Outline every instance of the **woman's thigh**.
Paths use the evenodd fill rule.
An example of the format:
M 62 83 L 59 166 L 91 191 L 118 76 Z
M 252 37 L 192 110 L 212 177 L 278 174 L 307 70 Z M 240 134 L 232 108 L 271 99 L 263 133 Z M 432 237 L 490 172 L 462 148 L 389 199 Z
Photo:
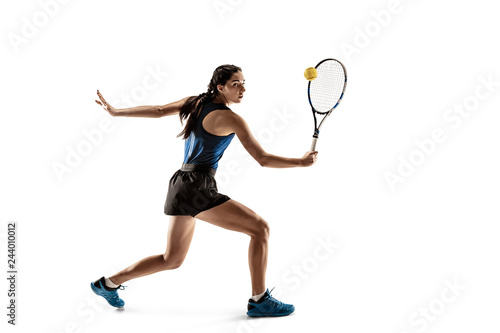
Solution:
M 269 235 L 269 227 L 266 221 L 251 209 L 242 204 L 237 201 L 230 199 L 222 204 L 202 212 L 196 215 L 194 218 L 202 220 L 223 228 L 244 233 L 250 236 L 260 236 L 264 234 Z
M 187 254 L 193 237 L 196 221 L 196 219 L 190 216 L 171 216 L 170 221 L 167 239 L 167 248 L 165 254 L 165 258 L 174 258 L 180 262 L 181 264 Z

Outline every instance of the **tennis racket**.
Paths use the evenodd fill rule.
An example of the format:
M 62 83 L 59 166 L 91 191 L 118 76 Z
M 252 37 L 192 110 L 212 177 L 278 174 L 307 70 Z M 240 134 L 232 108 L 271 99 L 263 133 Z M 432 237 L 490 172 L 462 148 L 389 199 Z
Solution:
M 316 145 L 319 135 L 319 131 L 324 121 L 338 105 L 343 97 L 347 81 L 347 74 L 344 65 L 336 59 L 329 58 L 323 60 L 316 65 L 317 75 L 316 79 L 308 82 L 308 98 L 311 106 L 314 119 L 314 124 L 315 128 L 311 147 L 311 151 L 315 150 Z M 317 115 L 322 115 L 323 117 L 318 127 Z

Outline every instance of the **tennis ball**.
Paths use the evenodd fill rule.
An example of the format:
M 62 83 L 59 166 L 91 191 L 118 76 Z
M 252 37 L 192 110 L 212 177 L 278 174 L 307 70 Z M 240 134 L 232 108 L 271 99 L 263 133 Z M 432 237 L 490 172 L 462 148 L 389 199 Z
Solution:
M 317 71 L 314 67 L 310 67 L 305 70 L 304 75 L 307 80 L 311 81 L 317 78 Z

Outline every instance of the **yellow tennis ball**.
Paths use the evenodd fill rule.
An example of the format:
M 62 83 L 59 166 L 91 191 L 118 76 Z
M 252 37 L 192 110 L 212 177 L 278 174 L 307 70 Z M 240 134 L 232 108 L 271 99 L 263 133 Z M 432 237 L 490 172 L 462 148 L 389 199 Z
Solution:
M 317 78 L 317 71 L 314 67 L 310 67 L 305 70 L 304 75 L 307 80 L 311 81 Z

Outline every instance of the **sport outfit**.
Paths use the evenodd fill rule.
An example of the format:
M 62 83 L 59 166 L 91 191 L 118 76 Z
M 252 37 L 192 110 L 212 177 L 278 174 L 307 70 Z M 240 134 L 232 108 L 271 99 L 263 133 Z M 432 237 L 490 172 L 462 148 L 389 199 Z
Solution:
M 216 182 L 214 176 L 220 159 L 233 138 L 235 133 L 225 136 L 219 136 L 209 133 L 203 128 L 202 123 L 205 117 L 211 112 L 215 110 L 230 110 L 227 106 L 209 101 L 203 105 L 195 125 L 188 139 L 185 140 L 185 147 L 184 160 L 181 168 L 174 173 L 169 182 L 169 186 L 164 208 L 165 215 L 187 215 L 194 216 L 203 211 L 212 208 L 225 202 L 230 199 L 227 195 L 218 193 Z

